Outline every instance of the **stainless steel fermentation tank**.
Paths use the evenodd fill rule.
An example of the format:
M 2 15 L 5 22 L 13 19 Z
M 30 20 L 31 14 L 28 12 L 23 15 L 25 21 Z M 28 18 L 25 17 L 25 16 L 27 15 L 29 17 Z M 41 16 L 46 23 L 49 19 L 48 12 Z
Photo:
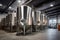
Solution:
M 47 16 L 45 14 L 41 14 L 43 15 L 43 21 L 42 26 L 43 24 L 43 29 L 46 29 L 47 25 Z
M 28 6 L 24 5 L 23 5 L 19 7 L 17 7 L 17 23 L 18 31 L 17 29 L 18 32 L 17 33 L 21 32 L 22 30 L 23 32 L 25 36 L 25 34 L 29 29 L 32 33 L 32 8 Z
M 41 16 L 40 18 L 41 14 L 41 11 L 34 11 L 34 9 L 32 14 L 33 20 L 33 27 L 34 31 L 39 31 L 41 23 Z
M 40 31 L 41 25 L 41 21 L 42 23 L 41 18 L 41 11 L 36 11 L 36 31 Z

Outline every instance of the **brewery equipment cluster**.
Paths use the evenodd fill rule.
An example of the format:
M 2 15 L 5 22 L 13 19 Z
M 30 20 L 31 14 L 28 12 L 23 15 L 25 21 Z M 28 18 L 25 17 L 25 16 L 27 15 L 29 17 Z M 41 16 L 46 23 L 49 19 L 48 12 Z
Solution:
M 17 34 L 22 33 L 25 35 L 27 32 L 31 32 L 30 33 L 42 30 L 46 29 L 47 25 L 47 21 L 48 21 L 47 17 L 44 12 L 40 11 L 36 11 L 34 8 L 27 5 L 18 5 L 17 8 L 17 12 L 11 11 L 13 12 L 9 11 L 8 13 L 6 17 L 7 18 L 2 18 L 2 19 L 0 23 L 2 29 L 10 32 L 17 32 Z

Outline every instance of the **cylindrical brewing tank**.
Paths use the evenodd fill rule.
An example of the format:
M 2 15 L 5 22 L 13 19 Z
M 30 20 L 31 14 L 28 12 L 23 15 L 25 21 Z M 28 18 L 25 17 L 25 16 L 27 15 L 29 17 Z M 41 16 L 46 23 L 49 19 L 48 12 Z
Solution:
M 39 11 L 33 11 L 32 13 L 33 21 L 34 25 L 41 25 L 41 18 L 40 15 L 41 17 L 41 12 Z
M 47 19 L 45 14 L 43 14 L 43 25 L 46 25 L 47 23 Z
M 40 18 L 41 14 L 41 11 L 36 11 L 36 25 L 41 25 L 41 16 Z
M 34 10 L 33 9 L 32 13 L 33 25 L 36 25 L 36 11 Z
M 17 26 L 18 26 L 18 29 L 17 30 L 18 30 L 18 33 L 20 30 L 23 31 L 24 34 L 25 36 L 25 33 L 27 30 L 31 29 L 31 32 L 32 32 L 32 26 L 31 26 L 32 25 L 32 8 L 28 6 L 25 5 L 23 5 L 17 8 Z M 19 26 L 20 26 L 20 27 Z M 20 28 L 20 29 L 19 29 Z
M 18 22 L 20 22 L 23 26 L 24 24 L 24 23 L 28 25 L 32 25 L 32 8 L 28 6 L 24 5 L 23 5 L 17 8 L 17 16 Z
M 41 25 L 43 25 L 43 14 L 41 14 L 40 18 L 41 16 Z

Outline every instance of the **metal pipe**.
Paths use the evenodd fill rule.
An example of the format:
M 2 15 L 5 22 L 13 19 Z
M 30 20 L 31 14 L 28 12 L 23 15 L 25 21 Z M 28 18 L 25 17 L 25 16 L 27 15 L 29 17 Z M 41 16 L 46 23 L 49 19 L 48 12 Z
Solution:
M 26 5 L 31 2 L 32 0 L 27 1 L 29 2 L 24 3 L 22 3 Z

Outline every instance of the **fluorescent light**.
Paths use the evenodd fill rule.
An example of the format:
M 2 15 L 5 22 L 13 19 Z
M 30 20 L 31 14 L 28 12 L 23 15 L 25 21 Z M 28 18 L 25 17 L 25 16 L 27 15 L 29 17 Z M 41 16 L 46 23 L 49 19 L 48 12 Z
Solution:
M 11 7 L 10 5 L 9 9 L 13 8 Z
M 19 3 L 22 1 L 18 0 L 18 4 Z
M 3 6 L 1 3 L 0 6 Z
M 51 5 L 51 7 L 55 5 L 51 4 L 50 7 Z

